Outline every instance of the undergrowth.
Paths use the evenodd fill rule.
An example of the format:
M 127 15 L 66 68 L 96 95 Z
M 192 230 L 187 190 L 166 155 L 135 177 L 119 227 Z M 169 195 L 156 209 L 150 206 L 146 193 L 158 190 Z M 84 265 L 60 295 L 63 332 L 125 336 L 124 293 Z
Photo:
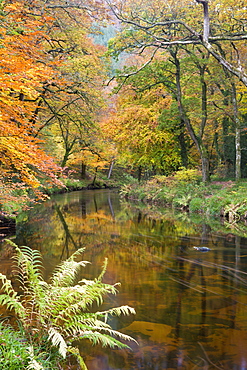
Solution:
M 201 182 L 199 173 L 195 170 L 180 170 L 175 175 L 170 177 L 162 176 L 155 176 L 151 179 L 140 184 L 131 184 L 123 186 L 120 191 L 120 196 L 126 198 L 139 201 L 171 207 L 192 212 L 202 213 L 211 216 L 221 216 L 226 217 L 232 221 L 247 217 L 247 181 L 244 179 L 238 182 L 229 180 L 225 181 L 221 179 L 212 181 L 211 183 L 205 184 Z

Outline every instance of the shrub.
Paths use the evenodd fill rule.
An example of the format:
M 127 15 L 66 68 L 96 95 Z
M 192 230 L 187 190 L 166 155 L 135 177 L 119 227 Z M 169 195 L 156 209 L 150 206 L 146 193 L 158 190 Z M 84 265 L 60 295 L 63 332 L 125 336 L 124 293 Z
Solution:
M 174 179 L 179 182 L 196 182 L 200 181 L 200 176 L 201 178 L 200 172 L 196 169 L 187 169 L 183 167 L 181 167 L 181 169 L 174 174 Z

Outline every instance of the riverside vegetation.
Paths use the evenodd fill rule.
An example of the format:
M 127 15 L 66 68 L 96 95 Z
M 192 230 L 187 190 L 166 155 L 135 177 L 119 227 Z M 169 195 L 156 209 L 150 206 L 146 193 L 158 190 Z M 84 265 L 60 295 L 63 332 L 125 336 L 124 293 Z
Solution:
M 1 289 L 0 300 L 0 305 L 4 307 L 14 315 L 15 321 L 10 325 L 6 318 L 0 322 L 1 337 L 0 342 L 0 370 L 6 370 L 25 369 L 29 370 L 34 369 L 38 370 L 47 369 L 68 369 L 68 362 L 73 357 L 76 363 L 75 368 L 86 370 L 86 364 L 74 341 L 85 341 L 111 348 L 128 349 L 126 342 L 135 340 L 131 337 L 112 329 L 107 320 L 112 316 L 135 314 L 135 310 L 127 305 L 99 311 L 95 308 L 103 304 L 103 297 L 108 294 L 116 294 L 118 284 L 111 285 L 102 282 L 107 266 L 107 259 L 99 276 L 93 280 L 80 279 L 80 269 L 90 262 L 78 260 L 85 249 L 79 249 L 57 267 L 51 277 L 49 282 L 44 281 L 42 274 L 42 267 L 41 256 L 39 252 L 28 247 L 20 247 L 8 240 L 14 250 L 15 276 L 18 286 L 17 290 L 9 279 L 5 275 L 0 274 Z
M 192 213 L 200 213 L 209 216 L 213 216 L 224 217 L 231 223 L 239 221 L 247 217 L 247 199 L 246 195 L 247 189 L 247 182 L 245 178 L 239 181 L 233 181 L 230 179 L 214 179 L 209 183 L 202 183 L 199 171 L 192 169 L 182 169 L 171 176 L 156 176 L 140 184 L 136 181 L 125 185 L 121 188 L 120 193 L 121 197 L 145 202 L 178 209 Z
M 202 181 L 200 171 L 196 169 L 189 169 L 181 168 L 170 176 L 156 175 L 152 176 L 147 179 L 138 181 L 137 176 L 130 174 L 130 171 L 123 172 L 116 168 L 114 175 L 109 180 L 103 172 L 98 172 L 97 181 L 93 184 L 92 179 L 61 178 L 60 182 L 64 185 L 45 187 L 41 190 L 46 197 L 59 193 L 87 189 L 95 189 L 114 188 L 119 190 L 121 198 L 147 203 L 189 212 L 191 214 L 202 214 L 215 217 L 223 217 L 231 222 L 236 222 L 245 219 L 247 215 L 247 199 L 246 195 L 247 187 L 247 179 L 242 179 L 237 181 L 231 178 L 212 176 L 212 181 L 207 183 Z M 29 197 L 26 198 L 26 203 L 16 201 L 18 193 L 12 200 L 3 204 L 2 209 L 7 216 L 15 219 L 16 215 L 24 209 L 35 203 L 32 199 L 31 203 Z

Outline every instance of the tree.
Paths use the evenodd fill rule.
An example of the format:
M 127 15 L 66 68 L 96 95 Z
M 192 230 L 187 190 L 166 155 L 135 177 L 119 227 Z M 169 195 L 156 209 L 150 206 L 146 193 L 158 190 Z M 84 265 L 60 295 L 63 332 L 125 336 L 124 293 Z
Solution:
M 58 80 L 45 88 L 41 105 L 48 108 L 43 112 L 40 108 L 39 117 L 42 123 L 40 127 L 39 135 L 55 135 L 60 147 L 59 154 L 56 150 L 52 153 L 59 158 L 62 167 L 66 166 L 68 161 L 73 162 L 75 157 L 83 159 L 85 148 L 90 151 L 97 152 L 95 133 L 98 128 L 97 124 L 98 114 L 104 103 L 103 83 L 106 78 L 107 68 L 107 60 L 104 54 L 106 48 L 94 43 L 93 35 L 99 31 L 95 24 L 96 18 L 100 23 L 100 15 L 103 10 L 103 6 L 89 2 L 87 8 L 81 1 L 76 4 L 59 1 L 57 5 L 48 3 L 45 10 L 51 14 L 55 21 L 49 31 L 47 41 L 46 50 L 53 60 L 62 60 L 59 66 L 59 72 L 62 78 L 62 85 Z M 60 151 L 63 146 L 63 153 Z
M 1 159 L 0 163 L 1 179 L 2 186 L 8 189 L 15 187 L 25 186 L 33 188 L 38 194 L 38 189 L 41 177 L 48 178 L 55 182 L 59 168 L 53 161 L 51 157 L 47 156 L 41 148 L 41 140 L 36 137 L 37 127 L 33 119 L 34 113 L 37 107 L 40 91 L 46 83 L 54 78 L 56 74 L 53 68 L 53 63 L 47 60 L 40 47 L 41 40 L 44 36 L 40 22 L 29 13 L 29 9 L 22 1 L 15 3 L 1 3 L 0 25 L 1 33 L 0 63 L 1 69 L 0 80 L 1 84 L 0 95 L 0 145 Z M 4 195 L 8 196 L 8 190 Z
M 169 174 L 180 166 L 180 159 L 172 135 L 168 132 L 160 129 L 158 119 L 163 107 L 170 105 L 170 98 L 164 99 L 162 95 L 162 88 L 158 86 L 152 89 L 146 90 L 139 94 L 135 89 L 142 77 L 138 76 L 141 78 L 132 79 L 132 85 L 125 86 L 119 97 L 116 107 L 108 119 L 101 123 L 106 137 L 110 138 L 116 145 L 118 149 L 118 162 L 130 166 L 139 167 L 140 169 Z
M 34 189 L 35 193 L 40 195 L 41 177 L 55 181 L 61 185 L 56 178 L 58 173 L 61 169 L 56 163 L 61 163 L 63 167 L 74 150 L 79 151 L 86 146 L 93 146 L 90 132 L 91 126 L 95 126 L 98 111 L 102 105 L 101 89 L 105 73 L 103 55 L 104 50 L 92 42 L 93 22 L 99 18 L 104 6 L 90 2 L 87 7 L 80 1 L 75 4 L 69 3 L 62 0 L 56 3 L 35 1 L 25 2 L 21 0 L 15 3 L 7 2 L 1 4 L 0 26 L 1 30 L 1 70 L 0 79 L 1 83 L 0 98 L 0 143 L 2 180 L 1 185 L 5 189 L 3 202 L 14 195 L 12 190 L 17 187 L 19 195 L 23 188 Z M 64 144 L 63 153 L 53 160 L 54 153 L 47 146 L 47 138 L 51 138 L 53 134 L 53 125 L 60 129 L 59 138 Z
M 118 20 L 129 27 L 129 36 L 139 36 L 132 39 L 136 41 L 128 46 L 133 50 L 138 48 L 140 54 L 144 49 L 152 47 L 157 50 L 161 48 L 166 49 L 171 46 L 202 45 L 217 61 L 222 66 L 235 76 L 247 87 L 247 76 L 244 71 L 245 63 L 244 55 L 242 61 L 239 53 L 235 54 L 234 42 L 242 42 L 244 45 L 247 38 L 246 27 L 246 8 L 243 1 L 232 2 L 221 0 L 221 2 L 215 1 L 211 4 L 211 11 L 214 16 L 210 26 L 209 11 L 208 0 L 196 0 L 197 4 L 202 4 L 203 8 L 203 17 L 198 16 L 192 3 L 186 0 L 182 1 L 176 6 L 172 1 L 168 1 L 160 7 L 159 1 L 153 0 L 150 4 L 135 2 L 135 5 L 128 2 L 123 3 L 121 1 L 117 4 L 110 1 L 107 2 L 111 10 Z M 222 47 L 223 43 L 227 43 L 232 46 L 232 51 L 236 56 L 235 61 L 230 60 L 231 56 L 225 58 L 222 54 L 218 45 Z M 230 21 L 230 25 L 224 34 L 222 24 L 226 20 Z M 140 35 L 146 37 L 146 44 Z

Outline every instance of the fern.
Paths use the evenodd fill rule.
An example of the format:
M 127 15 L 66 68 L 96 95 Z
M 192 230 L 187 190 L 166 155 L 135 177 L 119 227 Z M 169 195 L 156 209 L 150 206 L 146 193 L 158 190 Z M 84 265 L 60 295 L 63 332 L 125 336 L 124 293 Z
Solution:
M 43 289 L 44 285 L 40 284 L 43 280 L 42 273 L 41 275 L 42 262 L 41 264 L 42 258 L 40 252 L 32 249 L 26 246 L 20 248 L 16 245 L 16 254 L 13 258 L 15 262 L 15 274 L 17 275 L 17 279 L 20 283 L 21 288 L 23 292 L 24 299 L 27 306 L 29 303 L 29 309 L 33 312 L 33 306 L 36 305 L 40 306 L 43 302 L 42 297 L 43 299 L 45 294 Z M 11 242 L 12 246 L 15 243 Z
M 105 274 L 107 268 L 108 260 L 106 257 L 104 263 L 102 267 L 102 271 L 100 275 L 98 276 L 97 281 L 101 282 Z
M 110 310 L 100 312 L 100 314 L 105 314 L 114 316 L 118 316 L 125 315 L 127 316 L 131 314 L 135 314 L 136 313 L 134 309 L 135 308 L 133 308 L 129 306 L 125 305 L 126 306 L 122 306 L 109 309 Z M 96 315 L 98 313 L 97 311 Z
M 48 340 L 51 340 L 52 344 L 57 347 L 58 347 L 60 355 L 65 359 L 66 357 L 67 349 L 67 345 L 63 337 L 55 328 L 51 327 L 50 327 L 48 331 Z
M 60 265 L 56 270 L 52 277 L 51 281 L 53 286 L 59 286 L 66 287 L 70 286 L 74 283 L 78 273 L 80 270 L 80 268 L 86 266 L 89 262 L 85 261 L 77 262 L 72 259 L 71 260 L 67 260 L 60 264 Z
M 103 334 L 98 331 L 86 331 L 81 335 L 80 339 L 88 339 L 94 345 L 100 344 L 102 347 L 106 347 L 122 349 L 127 349 L 131 348 L 127 345 L 114 338 L 110 335 L 108 335 L 104 333 Z M 127 339 L 125 340 L 130 340 L 130 336 L 124 336 L 121 338 L 122 340 Z
M 41 365 L 35 360 L 34 355 L 34 351 L 33 346 L 31 346 L 28 348 L 29 352 L 29 359 L 30 357 L 29 363 L 27 367 L 27 370 L 44 370 L 43 366 Z
M 25 320 L 26 316 L 25 309 L 20 301 L 18 295 L 17 297 L 17 293 L 13 288 L 10 280 L 8 280 L 6 276 L 0 273 L 0 280 L 2 283 L 2 288 L 3 292 L 5 292 L 0 295 L 0 303 L 1 305 L 5 305 L 9 310 L 13 310 L 20 319 Z
M 74 355 L 77 359 L 81 368 L 81 370 L 87 370 L 86 364 L 85 363 L 79 352 L 79 349 L 71 346 L 68 347 L 68 352 L 69 352 Z
M 69 258 L 58 266 L 51 277 L 50 282 L 44 282 L 42 274 L 42 259 L 40 253 L 28 247 L 19 247 L 9 241 L 11 245 L 15 247 L 15 273 L 22 289 L 22 295 L 18 296 L 11 283 L 4 274 L 0 274 L 0 281 L 3 292 L 0 296 L 0 304 L 14 311 L 16 316 L 20 320 L 27 339 L 32 347 L 33 343 L 42 343 L 43 348 L 57 348 L 58 355 L 65 359 L 68 352 L 75 355 L 82 369 L 86 369 L 85 362 L 75 347 L 70 347 L 71 343 L 77 340 L 89 339 L 92 344 L 99 344 L 113 348 L 129 348 L 123 341 L 135 341 L 131 337 L 120 332 L 113 330 L 107 322 L 109 316 L 116 316 L 134 314 L 135 310 L 128 306 L 115 307 L 105 311 L 91 312 L 92 305 L 100 306 L 103 302 L 106 295 L 111 294 L 116 294 L 118 284 L 111 285 L 102 282 L 107 266 L 107 258 L 104 263 L 101 272 L 97 278 L 93 280 L 83 279 L 77 282 L 80 269 L 90 262 L 75 260 L 84 252 L 84 248 L 77 251 Z M 30 362 L 27 369 L 43 369 L 30 353 Z
M 67 261 L 74 260 L 75 260 L 75 258 L 79 257 L 83 252 L 84 254 L 85 248 L 80 248 L 76 250 L 67 260 Z

